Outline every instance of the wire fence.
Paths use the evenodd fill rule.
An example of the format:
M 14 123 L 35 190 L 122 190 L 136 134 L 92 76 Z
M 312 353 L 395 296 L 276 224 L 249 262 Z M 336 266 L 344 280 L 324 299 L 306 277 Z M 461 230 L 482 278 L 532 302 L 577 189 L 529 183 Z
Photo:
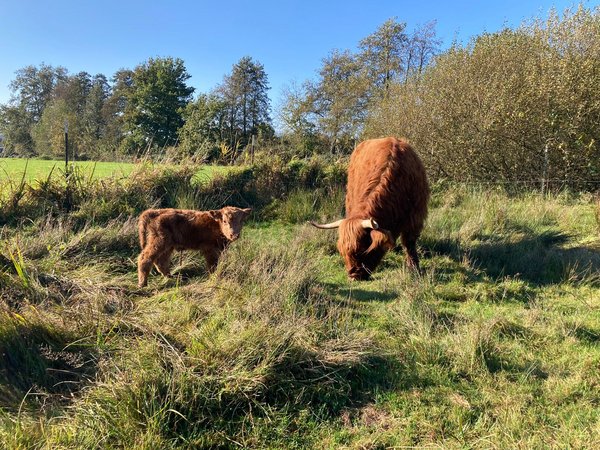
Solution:
M 512 193 L 525 192 L 539 192 L 543 193 L 550 192 L 560 192 L 566 190 L 576 192 L 600 192 L 600 179 L 596 180 L 578 180 L 548 179 L 544 180 L 538 179 L 496 180 L 462 180 L 440 179 L 431 182 L 433 189 L 438 188 L 442 189 L 451 186 L 460 186 L 485 189 L 500 188 Z

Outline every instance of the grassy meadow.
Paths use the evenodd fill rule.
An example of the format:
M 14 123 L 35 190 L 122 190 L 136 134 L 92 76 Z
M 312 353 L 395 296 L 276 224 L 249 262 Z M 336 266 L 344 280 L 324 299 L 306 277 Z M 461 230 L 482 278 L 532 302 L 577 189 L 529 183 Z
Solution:
M 5 181 L 19 182 L 24 176 L 25 182 L 32 183 L 38 180 L 46 179 L 51 173 L 64 171 L 65 165 L 64 161 L 54 160 L 31 159 L 17 158 L 0 158 L 0 181 Z M 104 178 L 110 176 L 119 176 L 124 177 L 130 174 L 136 165 L 131 163 L 117 162 L 76 161 L 70 163 L 96 178 Z
M 219 173 L 200 185 L 193 180 L 198 168 L 136 167 L 125 179 L 74 177 L 68 211 L 63 209 L 64 186 L 52 181 L 8 194 L 0 203 L 0 442 L 2 448 L 365 448 L 414 447 L 449 448 L 597 448 L 600 444 L 600 205 L 590 194 L 510 194 L 492 187 L 434 185 L 427 226 L 420 242 L 423 276 L 407 271 L 401 250 L 390 252 L 369 282 L 349 282 L 336 249 L 336 232 L 311 228 L 305 221 L 338 218 L 343 204 L 343 169 L 299 164 L 292 166 L 257 167 Z M 173 257 L 174 279 L 165 279 L 153 271 L 147 289 L 136 288 L 137 214 L 148 206 L 212 208 L 229 204 L 255 208 L 239 239 L 226 251 L 215 274 L 207 275 L 201 255 L 186 251 Z
M 38 159 L 12 158 L 0 158 L 0 185 L 4 185 L 7 191 L 10 185 L 17 185 L 23 181 L 30 184 L 46 180 L 50 177 L 64 177 L 65 171 L 65 161 Z M 150 164 L 146 162 L 141 163 L 90 161 L 70 161 L 69 167 L 92 179 L 99 179 L 111 177 L 126 178 L 141 164 Z M 196 176 L 198 181 L 208 180 L 214 173 L 221 173 L 228 170 L 225 166 L 200 166 Z

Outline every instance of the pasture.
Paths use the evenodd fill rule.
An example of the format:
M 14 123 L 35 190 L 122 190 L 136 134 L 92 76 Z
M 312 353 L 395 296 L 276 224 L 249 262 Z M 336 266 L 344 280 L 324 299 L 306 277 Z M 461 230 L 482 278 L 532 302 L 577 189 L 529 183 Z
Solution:
M 476 448 L 592 448 L 600 446 L 600 208 L 590 194 L 524 192 L 515 196 L 493 187 L 434 185 L 429 216 L 419 247 L 424 274 L 420 278 L 406 269 L 402 252 L 389 252 L 370 282 L 349 282 L 335 245 L 336 232 L 311 228 L 305 220 L 332 220 L 340 216 L 344 192 L 336 168 L 297 165 L 293 167 L 264 167 L 221 173 L 201 184 L 191 182 L 197 169 L 135 168 L 126 179 L 86 180 L 75 193 L 71 212 L 57 213 L 58 202 L 35 189 L 12 202 L 1 203 L 0 260 L 0 350 L 0 445 L 4 448 L 378 448 L 395 447 Z M 137 289 L 136 258 L 139 251 L 135 218 L 143 208 L 154 205 L 207 209 L 229 204 L 255 209 L 240 238 L 226 251 L 214 274 L 208 275 L 200 254 L 186 252 L 173 258 L 174 279 L 151 275 L 148 288 Z
M 52 160 L 15 158 L 0 158 L 0 184 L 5 186 L 10 183 L 17 184 L 23 180 L 27 183 L 32 184 L 46 179 L 50 176 L 64 176 L 65 165 L 64 161 Z M 82 161 L 69 162 L 71 168 L 75 168 L 88 177 L 99 179 L 110 177 L 123 178 L 127 177 L 136 168 L 136 164 L 124 162 Z M 210 178 L 215 173 L 220 173 L 227 170 L 225 167 L 215 166 L 202 166 L 198 171 L 196 176 L 199 181 Z
M 26 181 L 29 183 L 47 178 L 51 173 L 56 172 L 64 171 L 64 161 L 54 160 L 28 159 L 20 158 L 0 158 L 0 181 L 5 182 L 9 180 L 15 182 L 19 182 L 24 176 Z M 72 162 L 75 166 L 97 178 L 102 178 L 110 176 L 118 176 L 125 177 L 133 170 L 134 165 L 130 163 L 83 161 Z

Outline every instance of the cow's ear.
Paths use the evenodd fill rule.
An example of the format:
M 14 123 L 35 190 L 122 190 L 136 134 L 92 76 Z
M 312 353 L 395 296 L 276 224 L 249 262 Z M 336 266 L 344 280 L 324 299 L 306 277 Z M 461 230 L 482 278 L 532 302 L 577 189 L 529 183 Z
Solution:
M 252 212 L 252 208 L 245 208 L 241 210 L 246 214 L 247 215 L 248 215 Z
M 378 231 L 383 234 L 385 235 L 386 239 L 384 245 L 386 249 L 386 250 L 390 250 L 394 248 L 395 246 L 395 240 L 390 231 L 389 230 L 380 228 Z
M 376 248 L 383 248 L 386 252 L 394 248 L 395 244 L 394 240 L 391 234 L 388 230 L 380 229 L 372 229 L 370 233 L 372 241 L 371 245 L 369 247 L 364 253 L 368 253 L 372 251 Z

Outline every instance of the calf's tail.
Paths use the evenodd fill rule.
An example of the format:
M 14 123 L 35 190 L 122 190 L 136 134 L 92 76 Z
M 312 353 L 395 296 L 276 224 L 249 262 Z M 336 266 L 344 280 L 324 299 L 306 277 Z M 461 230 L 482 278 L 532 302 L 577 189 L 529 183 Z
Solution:
M 145 248 L 147 240 L 147 228 L 148 224 L 152 218 L 153 214 L 153 210 L 145 210 L 140 216 L 138 220 L 138 225 L 139 241 L 141 249 Z

